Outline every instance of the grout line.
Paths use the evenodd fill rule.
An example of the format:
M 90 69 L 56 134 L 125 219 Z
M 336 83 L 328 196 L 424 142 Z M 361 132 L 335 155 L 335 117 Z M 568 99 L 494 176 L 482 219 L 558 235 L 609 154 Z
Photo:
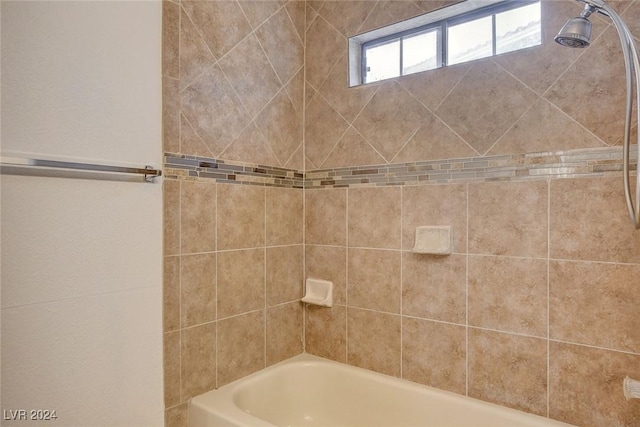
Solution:
M 349 285 L 350 281 L 349 266 L 350 253 L 349 240 L 349 193 L 350 189 L 348 187 L 345 192 L 345 268 L 345 296 L 344 294 L 345 302 L 345 363 L 349 365 L 349 351 L 348 353 L 349 343 L 348 335 L 349 329 L 348 321 L 349 317 L 348 315 L 349 309 Z
M 551 242 L 550 238 L 551 220 L 551 182 L 550 178 L 547 182 L 547 257 L 547 316 L 547 330 L 546 332 L 547 338 L 546 342 L 547 346 L 547 362 L 546 366 L 547 370 L 546 405 L 546 416 L 549 417 L 550 411 L 550 347 L 549 343 L 550 333 L 550 250 Z
M 307 17 L 309 7 L 306 0 L 304 4 L 303 47 L 302 106 L 302 165 L 303 177 L 307 170 L 306 141 L 306 105 L 307 79 L 306 52 L 307 43 L 306 39 L 307 31 Z M 307 266 L 306 261 L 307 248 L 306 231 L 306 196 L 304 190 L 304 178 L 303 181 L 303 188 L 301 196 L 302 200 L 302 234 L 303 256 L 303 271 L 302 296 L 306 291 Z M 306 354 L 307 330 L 307 322 L 308 318 L 307 305 L 301 302 L 302 306 L 302 329 L 301 333 L 302 345 L 302 352 Z
M 465 284 L 466 288 L 465 315 L 465 395 L 469 396 L 469 242 L 469 183 L 466 186 L 466 256 L 466 267 Z
M 263 273 L 264 277 L 263 282 L 263 325 L 264 355 L 264 367 L 267 367 L 267 348 L 268 344 L 267 335 L 267 293 L 268 269 L 267 263 L 268 261 L 267 254 L 267 193 L 266 188 L 263 188 L 263 206 L 264 210 L 263 217 L 264 222 L 263 235 L 263 240 L 264 244 L 263 253 L 264 260 L 263 267 Z
M 215 354 L 214 358 L 215 364 L 215 387 L 218 388 L 218 371 L 219 373 L 218 356 L 219 349 L 218 340 L 218 322 L 217 322 L 219 314 L 218 299 L 218 268 L 219 264 L 218 262 L 219 258 L 216 251 L 215 288 L 216 311 L 215 338 Z M 219 184 L 216 184 L 215 189 L 215 199 L 214 197 L 215 205 L 215 231 L 216 229 L 215 238 L 215 242 L 214 246 L 217 252 L 218 247 L 218 238 L 219 232 L 218 228 L 219 220 L 219 209 L 218 202 Z
M 404 268 L 404 256 L 402 251 L 400 254 L 400 296 L 399 294 L 400 311 L 400 378 L 404 378 L 403 361 L 403 357 L 404 339 L 403 335 L 404 323 L 402 316 L 404 312 L 403 305 L 403 290 L 404 274 L 403 276 Z M 400 226 L 400 248 L 403 248 L 403 235 L 404 237 L 403 228 L 403 215 L 404 205 L 403 201 L 404 197 L 404 189 L 400 188 L 400 214 L 399 218 Z

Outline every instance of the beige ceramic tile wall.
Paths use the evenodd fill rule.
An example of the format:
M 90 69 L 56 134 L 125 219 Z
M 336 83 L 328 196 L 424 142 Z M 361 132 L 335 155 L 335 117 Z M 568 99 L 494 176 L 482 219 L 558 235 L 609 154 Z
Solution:
M 624 401 L 621 385 L 625 375 L 640 377 L 640 343 L 636 308 L 640 259 L 640 236 L 629 224 L 618 177 L 393 187 L 305 190 L 307 275 L 333 280 L 336 285 L 336 305 L 332 308 L 313 308 L 306 311 L 306 352 L 582 426 L 631 426 L 640 424 L 640 404 Z M 417 225 L 452 225 L 454 236 L 454 253 L 449 256 L 435 256 L 411 253 Z
M 186 426 L 186 401 L 190 398 L 302 352 L 303 311 L 300 301 L 303 279 L 303 195 L 301 190 L 198 182 L 164 180 L 165 247 L 164 348 L 166 426 Z M 163 13 L 164 152 L 211 157 L 303 170 L 302 137 L 304 34 L 305 6 L 303 2 L 261 1 L 165 1 Z
M 597 178 L 551 182 L 307 191 L 165 180 L 165 289 L 164 334 L 166 426 L 186 425 L 186 399 L 302 351 L 300 285 L 305 274 L 334 281 L 336 304 L 332 309 L 310 308 L 306 311 L 306 350 L 318 355 L 587 426 L 632 425 L 640 422 L 639 408 L 621 401 L 618 382 L 625 374 L 640 376 L 632 291 L 639 267 L 638 241 L 626 224 L 615 182 Z M 559 49 L 549 39 L 567 18 L 577 14 L 580 6 L 571 0 L 544 1 L 545 39 L 544 47 L 433 72 L 346 90 L 346 36 L 449 3 L 445 1 L 227 1 L 184 1 L 164 1 L 163 24 L 164 151 L 302 169 L 329 167 L 600 146 L 619 143 L 620 110 L 598 105 L 620 105 L 621 65 L 613 31 L 604 19 L 595 18 L 593 47 L 586 50 Z M 430 257 L 410 253 L 415 225 L 452 224 L 456 253 L 448 257 Z M 615 2 L 638 35 L 639 0 Z M 497 190 L 511 197 L 487 201 Z M 374 227 L 370 227 L 372 211 L 379 212 Z
M 304 246 L 303 241 L 303 195 L 302 190 L 189 181 L 166 180 L 164 184 L 165 217 L 164 364 L 166 426 L 180 426 L 184 418 L 188 399 L 302 352 L 303 307 L 299 301 L 302 295 Z
M 163 13 L 164 151 L 299 169 L 303 169 L 302 130 L 304 70 L 305 5 L 303 1 L 242 1 L 230 0 L 214 1 L 186 0 L 173 2 L 165 0 Z
M 463 157 L 600 147 L 620 144 L 624 119 L 624 68 L 616 30 L 603 17 L 593 17 L 593 42 L 589 49 L 567 49 L 553 42 L 553 38 L 568 18 L 580 13 L 580 5 L 572 0 L 542 0 L 543 46 L 367 85 L 347 88 L 347 37 L 423 13 L 448 2 L 442 1 L 310 1 L 307 15 L 305 152 L 308 169 L 406 162 Z M 640 1 L 612 2 L 639 35 Z

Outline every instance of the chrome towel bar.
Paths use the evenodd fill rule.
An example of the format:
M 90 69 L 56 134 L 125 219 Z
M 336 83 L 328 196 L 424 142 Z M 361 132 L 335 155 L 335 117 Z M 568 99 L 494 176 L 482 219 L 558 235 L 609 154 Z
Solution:
M 98 172 L 122 174 L 130 174 L 143 175 L 144 182 L 153 182 L 154 179 L 162 175 L 162 171 L 151 166 L 146 166 L 143 168 L 138 168 L 107 165 L 61 161 L 38 159 L 29 159 L 23 158 L 2 156 L 0 159 L 0 173 L 6 173 L 5 167 L 22 168 L 44 168 L 60 170 L 70 170 L 84 172 Z

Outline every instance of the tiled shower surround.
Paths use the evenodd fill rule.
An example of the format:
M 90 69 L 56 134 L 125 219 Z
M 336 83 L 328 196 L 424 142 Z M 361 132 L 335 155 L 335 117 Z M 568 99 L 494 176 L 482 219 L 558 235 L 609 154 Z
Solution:
M 569 0 L 543 0 L 543 45 L 533 49 L 350 89 L 346 88 L 346 37 L 451 3 L 442 1 L 189 1 L 164 2 L 164 127 L 165 307 L 164 314 L 166 426 L 186 426 L 186 401 L 192 396 L 227 383 L 303 351 L 582 426 L 640 426 L 640 403 L 624 401 L 620 387 L 625 374 L 640 379 L 640 324 L 637 319 L 640 236 L 628 222 L 621 185 L 620 160 L 624 96 L 623 63 L 615 32 L 603 17 L 594 17 L 593 46 L 579 51 L 558 47 L 550 40 L 567 19 L 580 13 L 580 4 Z M 447 257 L 411 253 L 416 225 L 452 225 L 455 252 Z M 332 280 L 336 288 L 333 308 L 302 307 L 302 283 L 307 275 Z M 640 0 L 613 2 L 636 36 L 640 33 Z

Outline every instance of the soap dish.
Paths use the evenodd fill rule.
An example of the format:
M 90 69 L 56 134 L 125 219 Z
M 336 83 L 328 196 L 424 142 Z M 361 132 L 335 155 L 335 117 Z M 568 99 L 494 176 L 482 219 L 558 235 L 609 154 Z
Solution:
M 420 226 L 416 228 L 415 237 L 415 242 L 413 250 L 413 253 L 443 255 L 448 255 L 452 253 L 453 239 L 451 226 Z
M 333 282 L 317 279 L 307 278 L 305 295 L 302 299 L 302 301 L 309 304 L 332 307 Z

